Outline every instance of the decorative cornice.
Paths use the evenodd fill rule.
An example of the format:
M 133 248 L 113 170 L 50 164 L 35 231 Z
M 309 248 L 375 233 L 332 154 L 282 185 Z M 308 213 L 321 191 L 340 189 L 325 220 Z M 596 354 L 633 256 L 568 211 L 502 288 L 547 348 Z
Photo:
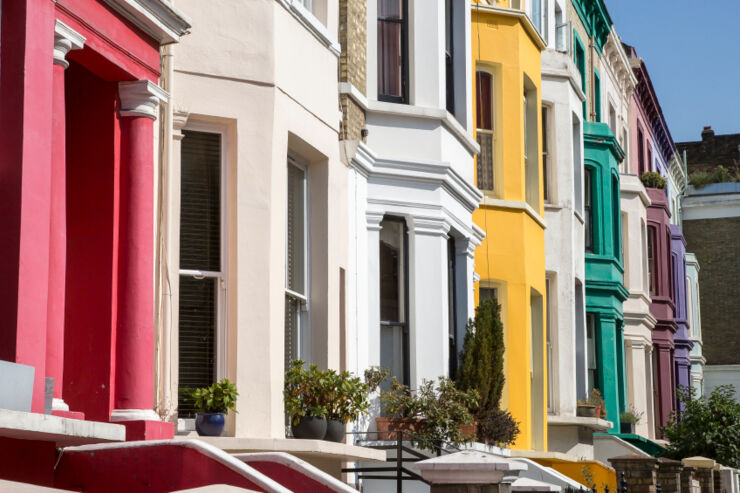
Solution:
M 370 211 L 366 211 L 366 219 L 367 229 L 370 231 L 379 231 L 383 228 L 379 225 L 383 221 L 384 213 L 380 212 Z
M 642 182 L 637 175 L 621 173 L 620 176 L 620 191 L 623 195 L 627 193 L 638 195 L 645 207 L 649 207 L 651 204 L 650 198 Z
M 188 33 L 191 26 L 191 20 L 184 14 L 174 7 L 170 0 L 104 0 L 107 4 L 137 26 L 162 44 L 178 42 L 180 37 Z
M 573 0 L 572 3 L 582 23 L 586 29 L 588 35 L 594 37 L 596 50 L 601 53 L 608 36 L 613 23 L 603 0 Z
M 519 19 L 522 25 L 532 41 L 533 41 L 540 51 L 546 50 L 547 44 L 538 31 L 525 11 L 511 8 L 499 7 L 477 3 L 471 3 L 471 11 L 495 14 Z
M 529 216 L 540 226 L 544 229 L 546 228 L 546 221 L 526 202 L 500 199 L 484 195 L 483 199 L 481 202 L 481 206 L 492 207 L 502 209 L 506 209 L 519 212 L 524 212 Z
M 185 111 L 174 111 L 172 117 L 173 127 L 175 130 L 180 131 L 184 128 L 187 123 L 190 113 Z
M 59 20 L 55 20 L 54 34 L 53 63 L 66 69 L 69 65 L 65 57 L 69 51 L 83 48 L 86 38 Z
M 119 94 L 121 101 L 121 108 L 120 113 L 121 117 L 146 117 L 156 121 L 159 102 L 168 102 L 168 93 L 152 82 L 147 80 L 138 80 L 140 81 L 123 82 L 119 82 Z
M 586 121 L 584 124 L 583 139 L 584 137 L 584 148 L 588 145 L 595 146 L 602 146 L 608 148 L 619 163 L 624 159 L 625 153 L 621 146 L 609 127 L 606 123 Z
M 415 235 L 436 236 L 446 238 L 451 226 L 446 222 L 444 218 L 431 217 L 411 216 L 409 223 L 409 229 L 413 231 Z

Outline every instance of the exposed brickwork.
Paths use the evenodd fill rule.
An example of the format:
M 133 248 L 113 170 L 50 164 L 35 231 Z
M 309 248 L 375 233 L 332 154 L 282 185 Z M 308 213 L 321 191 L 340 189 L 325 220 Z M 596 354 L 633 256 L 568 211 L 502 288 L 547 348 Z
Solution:
M 681 489 L 682 493 L 691 493 L 691 486 L 694 479 L 696 479 L 695 475 L 696 471 L 695 467 L 684 466 L 680 476 L 681 482 Z
M 681 472 L 683 468 L 682 462 L 663 458 L 659 458 L 658 463 L 657 482 L 660 484 L 662 493 L 682 493 L 681 482 Z
M 366 17 L 367 7 L 366 0 L 339 0 L 339 40 L 342 47 L 339 63 L 339 81 L 350 83 L 362 94 L 366 94 L 366 47 L 367 43 L 366 28 Z M 340 102 L 342 110 L 342 130 L 340 140 L 361 140 L 361 130 L 365 125 L 365 114 L 361 107 L 345 94 L 340 97 Z
M 713 469 L 709 468 L 697 468 L 696 477 L 699 481 L 701 486 L 701 493 L 715 493 L 714 486 Z
M 699 278 L 703 344 L 703 353 L 709 364 L 719 365 L 740 363 L 740 305 L 737 301 L 740 297 L 740 228 L 740 217 L 694 220 L 684 220 L 683 227 L 688 251 L 694 252 L 701 266 L 701 274 Z
M 634 456 L 627 456 L 611 458 L 609 461 L 616 472 L 617 477 L 620 478 L 623 471 L 628 493 L 655 493 L 657 480 L 658 462 L 656 458 L 633 455 Z M 662 493 L 668 493 L 668 490 L 663 489 Z
M 431 493 L 499 493 L 499 485 L 470 484 L 469 485 L 451 484 L 447 485 L 443 484 L 438 485 L 432 485 L 431 489 Z
M 702 141 L 676 143 L 679 152 L 687 151 L 687 163 L 689 173 L 696 171 L 709 171 L 720 165 L 732 170 L 740 170 L 740 134 L 715 135 L 714 131 L 709 128 L 705 128 L 701 135 Z

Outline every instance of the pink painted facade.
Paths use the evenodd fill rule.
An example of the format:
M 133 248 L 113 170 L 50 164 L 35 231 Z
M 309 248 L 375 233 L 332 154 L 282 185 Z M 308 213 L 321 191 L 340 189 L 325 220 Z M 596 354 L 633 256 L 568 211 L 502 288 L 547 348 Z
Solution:
M 637 90 L 634 90 L 630 99 L 630 108 L 629 112 L 630 124 L 630 159 L 627 161 L 629 169 L 623 171 L 629 174 L 634 174 L 640 176 L 641 172 L 639 163 L 643 163 L 643 167 L 642 172 L 653 170 L 652 165 L 649 161 L 649 156 L 652 152 L 654 146 L 650 122 L 649 118 L 640 102 Z
M 105 2 L 97 0 L 18 0 L 2 3 L 0 95 L 0 194 L 0 253 L 4 260 L 0 265 L 0 308 L 4 317 L 0 330 L 0 359 L 35 367 L 32 412 L 44 412 L 45 379 L 54 378 L 52 414 L 98 421 L 121 421 L 129 427 L 129 439 L 173 436 L 173 425 L 159 422 L 153 409 L 154 353 L 153 312 L 153 239 L 154 127 L 159 103 L 168 97 L 157 85 L 160 67 L 159 45 L 175 41 L 189 27 L 186 20 L 163 2 L 157 25 L 148 13 L 142 13 L 129 2 Z

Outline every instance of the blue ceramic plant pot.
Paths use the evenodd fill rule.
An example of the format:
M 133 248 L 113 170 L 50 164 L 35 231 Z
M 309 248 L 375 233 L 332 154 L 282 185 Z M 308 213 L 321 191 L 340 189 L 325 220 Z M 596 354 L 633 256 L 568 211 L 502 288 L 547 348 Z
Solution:
M 225 422 L 225 413 L 197 413 L 195 421 L 196 432 L 201 436 L 220 436 L 224 430 Z

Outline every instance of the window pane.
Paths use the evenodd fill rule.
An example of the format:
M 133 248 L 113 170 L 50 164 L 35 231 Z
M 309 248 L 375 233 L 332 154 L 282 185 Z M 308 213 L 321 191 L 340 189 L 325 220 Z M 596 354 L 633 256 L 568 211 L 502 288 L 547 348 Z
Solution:
M 385 322 L 397 322 L 402 323 L 406 322 L 405 311 L 405 285 L 404 246 L 405 238 L 404 223 L 393 220 L 384 220 L 381 224 L 382 228 L 380 234 L 380 276 L 381 320 Z
M 378 7 L 378 44 L 377 48 L 378 64 L 378 96 L 389 96 L 395 98 L 403 98 L 403 67 L 405 62 L 403 58 L 403 42 L 405 23 L 403 16 L 403 0 L 379 0 Z
M 205 387 L 215 382 L 216 341 L 215 332 L 217 320 L 216 313 L 216 287 L 217 280 L 212 278 L 196 279 L 192 277 L 181 276 L 179 286 L 179 389 Z M 192 403 L 181 390 L 178 399 L 178 417 L 188 417 L 194 415 Z
M 180 269 L 220 271 L 220 236 L 221 138 L 220 134 L 190 131 L 185 130 L 182 142 L 181 156 L 181 195 L 180 218 Z
M 585 248 L 587 252 L 593 252 L 593 216 L 592 193 L 592 172 L 590 168 L 585 168 L 584 181 L 584 190 L 585 194 L 584 207 L 584 222 L 585 244 Z
M 493 135 L 489 133 L 478 132 L 476 139 L 480 147 L 480 152 L 477 158 L 477 185 L 480 190 L 494 190 L 493 149 Z
M 544 200 L 549 202 L 549 195 L 548 168 L 549 153 L 548 130 L 549 123 L 548 114 L 548 108 L 543 105 L 541 118 L 542 120 L 542 150 L 543 184 Z
M 476 125 L 478 129 L 493 130 L 492 111 L 492 75 L 486 72 L 478 71 L 476 74 L 476 92 L 477 96 L 476 109 Z
M 481 287 L 479 290 L 479 303 L 489 300 L 494 301 L 498 303 L 498 288 L 487 288 Z
M 649 286 L 649 294 L 654 296 L 657 285 L 657 275 L 655 267 L 655 229 L 652 227 L 648 227 L 648 264 Z
M 402 19 L 402 0 L 378 0 L 378 17 L 388 19 L 390 18 L 395 19 Z
M 305 225 L 306 220 L 305 171 L 292 164 L 288 164 L 287 225 L 286 280 L 286 287 L 292 291 L 305 295 L 306 291 L 305 273 L 306 245 Z
M 588 380 L 588 391 L 590 392 L 599 386 L 598 379 L 597 352 L 595 317 L 593 314 L 587 314 L 587 322 L 586 326 L 587 332 L 587 358 Z
M 285 368 L 288 369 L 291 365 L 292 361 L 300 358 L 299 349 L 299 337 L 301 321 L 301 305 L 300 301 L 290 295 L 286 295 L 285 304 Z

